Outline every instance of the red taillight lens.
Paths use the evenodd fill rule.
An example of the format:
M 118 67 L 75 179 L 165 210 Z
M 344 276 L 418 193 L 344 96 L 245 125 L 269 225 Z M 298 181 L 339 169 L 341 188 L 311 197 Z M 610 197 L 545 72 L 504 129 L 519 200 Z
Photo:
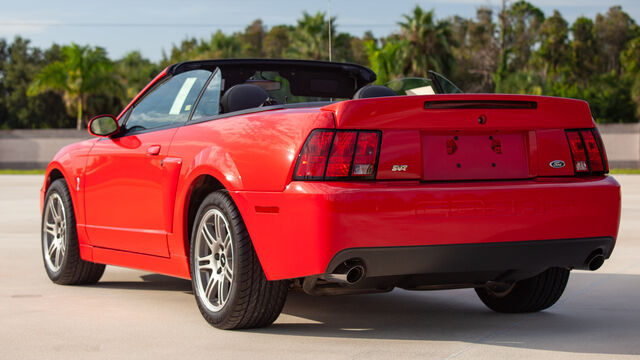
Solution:
M 583 130 L 567 130 L 566 132 L 574 162 L 574 169 L 576 173 L 604 173 L 608 171 L 608 166 L 606 162 L 606 157 L 603 156 L 604 150 L 599 134 L 591 129 Z
M 314 130 L 307 140 L 300 154 L 294 175 L 294 180 L 320 180 L 331 179 L 335 180 L 350 179 L 374 179 L 377 164 L 380 141 L 380 133 L 375 131 L 347 131 L 325 130 Z
M 567 132 L 567 136 L 573 157 L 574 163 L 575 172 L 580 173 L 589 172 L 587 160 L 583 142 L 580 135 L 577 131 L 571 131 Z
M 326 165 L 330 147 L 335 133 L 332 131 L 327 131 L 322 130 L 318 131 L 314 131 L 309 137 L 299 158 L 296 173 L 296 177 L 307 178 L 317 178 L 323 176 Z
M 363 176 L 370 176 L 374 174 L 377 156 L 379 141 L 379 134 L 376 132 L 360 132 L 358 138 L 355 155 L 353 161 L 352 176 L 362 177 Z
M 592 172 L 600 172 L 604 171 L 603 161 L 598 146 L 594 137 L 591 131 L 581 131 L 581 132 L 589 158 Z
M 604 169 L 605 173 L 609 172 L 608 160 L 605 147 L 604 146 L 603 142 L 598 130 L 597 129 L 593 129 L 593 133 L 595 137 L 598 146 L 600 150 L 602 156 Z
M 349 176 L 351 165 L 353 159 L 354 149 L 356 143 L 357 133 L 355 132 L 338 132 L 335 136 L 327 167 L 326 177 L 340 177 Z

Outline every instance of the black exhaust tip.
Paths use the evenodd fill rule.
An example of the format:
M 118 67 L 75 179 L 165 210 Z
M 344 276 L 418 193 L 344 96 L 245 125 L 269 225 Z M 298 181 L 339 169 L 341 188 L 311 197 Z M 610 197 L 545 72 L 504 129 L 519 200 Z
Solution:
M 346 281 L 350 284 L 354 284 L 361 280 L 364 276 L 365 271 L 363 266 L 359 265 L 356 265 L 349 269 L 349 270 L 346 275 Z
M 605 260 L 604 256 L 602 254 L 598 253 L 591 256 L 591 257 L 587 262 L 587 263 L 589 270 L 594 271 L 599 269 L 603 264 Z

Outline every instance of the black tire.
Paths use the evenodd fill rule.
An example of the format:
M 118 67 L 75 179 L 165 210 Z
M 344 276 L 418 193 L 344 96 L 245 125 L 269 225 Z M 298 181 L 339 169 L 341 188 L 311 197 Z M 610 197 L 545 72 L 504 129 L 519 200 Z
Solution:
M 563 268 L 553 267 L 533 277 L 523 280 L 515 282 L 512 286 L 506 289 L 493 289 L 489 287 L 475 288 L 476 292 L 484 304 L 489 308 L 497 312 L 506 313 L 516 313 L 537 312 L 548 308 L 556 303 L 563 293 L 569 278 L 570 270 Z
M 105 270 L 105 265 L 85 261 L 80 258 L 74 209 L 70 194 L 64 179 L 57 179 L 50 186 L 46 193 L 42 216 L 41 231 L 41 241 L 44 266 L 48 276 L 55 284 L 66 285 L 94 284 L 98 282 Z M 56 256 L 48 255 L 54 241 L 65 250 L 60 253 L 56 252 Z M 62 210 L 57 221 L 51 213 L 49 206 L 54 206 L 58 209 L 56 215 Z M 47 226 L 47 221 L 54 221 L 49 223 L 55 226 Z
M 198 210 L 191 233 L 190 252 L 190 266 L 193 290 L 200 312 L 209 323 L 219 329 L 257 328 L 267 326 L 274 322 L 282 311 L 288 291 L 288 281 L 267 281 L 239 211 L 226 191 L 215 191 L 207 196 L 202 202 Z M 215 250 L 210 243 L 204 244 L 203 227 L 209 226 L 215 232 L 214 224 L 210 222 L 211 216 L 219 216 L 224 216 L 224 224 L 227 228 L 231 243 L 229 252 L 226 245 L 218 245 L 219 249 Z M 214 261 L 218 269 L 222 269 L 222 293 L 225 288 L 224 282 L 229 281 L 228 294 L 224 303 L 220 299 L 220 295 L 216 295 L 218 309 L 211 309 L 216 306 L 211 300 L 211 292 L 208 296 L 204 283 L 210 283 L 206 279 L 214 276 Z M 202 256 L 211 257 L 205 265 L 211 264 L 211 275 L 208 275 L 208 269 L 198 270 L 198 251 Z M 225 280 L 225 269 L 231 261 L 232 279 Z M 214 238 L 228 238 L 217 233 Z M 228 261 L 230 253 L 233 260 Z M 214 257 L 217 250 L 220 255 Z M 199 231 L 201 238 L 197 240 Z

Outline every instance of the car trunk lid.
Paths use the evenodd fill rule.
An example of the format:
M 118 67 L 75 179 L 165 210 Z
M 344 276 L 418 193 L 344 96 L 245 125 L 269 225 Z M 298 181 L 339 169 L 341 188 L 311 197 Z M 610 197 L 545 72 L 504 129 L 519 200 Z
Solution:
M 586 101 L 538 96 L 478 94 L 457 94 L 450 95 L 405 96 L 365 99 L 340 102 L 327 106 L 323 110 L 334 111 L 337 129 L 360 129 L 381 130 L 383 134 L 377 179 L 417 179 L 425 181 L 511 179 L 531 178 L 538 176 L 560 176 L 573 175 L 572 160 L 564 129 L 582 129 L 595 127 Z

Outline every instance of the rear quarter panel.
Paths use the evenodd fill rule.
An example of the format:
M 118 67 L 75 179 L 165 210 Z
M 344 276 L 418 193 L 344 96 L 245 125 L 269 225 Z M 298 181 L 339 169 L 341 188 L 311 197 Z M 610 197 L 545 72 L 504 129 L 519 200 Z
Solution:
M 257 191 L 282 192 L 290 181 L 298 154 L 310 131 L 316 128 L 335 128 L 333 114 L 316 108 L 269 111 L 236 116 L 187 125 L 179 129 L 174 138 L 169 153 L 170 157 L 180 158 L 183 164 L 177 189 L 176 212 L 174 219 L 174 232 L 169 241 L 170 251 L 175 255 L 188 256 L 187 244 L 190 230 L 185 227 L 191 186 L 201 175 L 211 175 L 221 182 L 235 200 L 244 219 L 249 218 L 249 212 L 255 211 L 254 205 L 238 201 L 236 191 Z M 254 238 L 254 243 L 260 256 L 259 239 Z M 248 232 L 252 235 L 252 224 L 247 224 Z

